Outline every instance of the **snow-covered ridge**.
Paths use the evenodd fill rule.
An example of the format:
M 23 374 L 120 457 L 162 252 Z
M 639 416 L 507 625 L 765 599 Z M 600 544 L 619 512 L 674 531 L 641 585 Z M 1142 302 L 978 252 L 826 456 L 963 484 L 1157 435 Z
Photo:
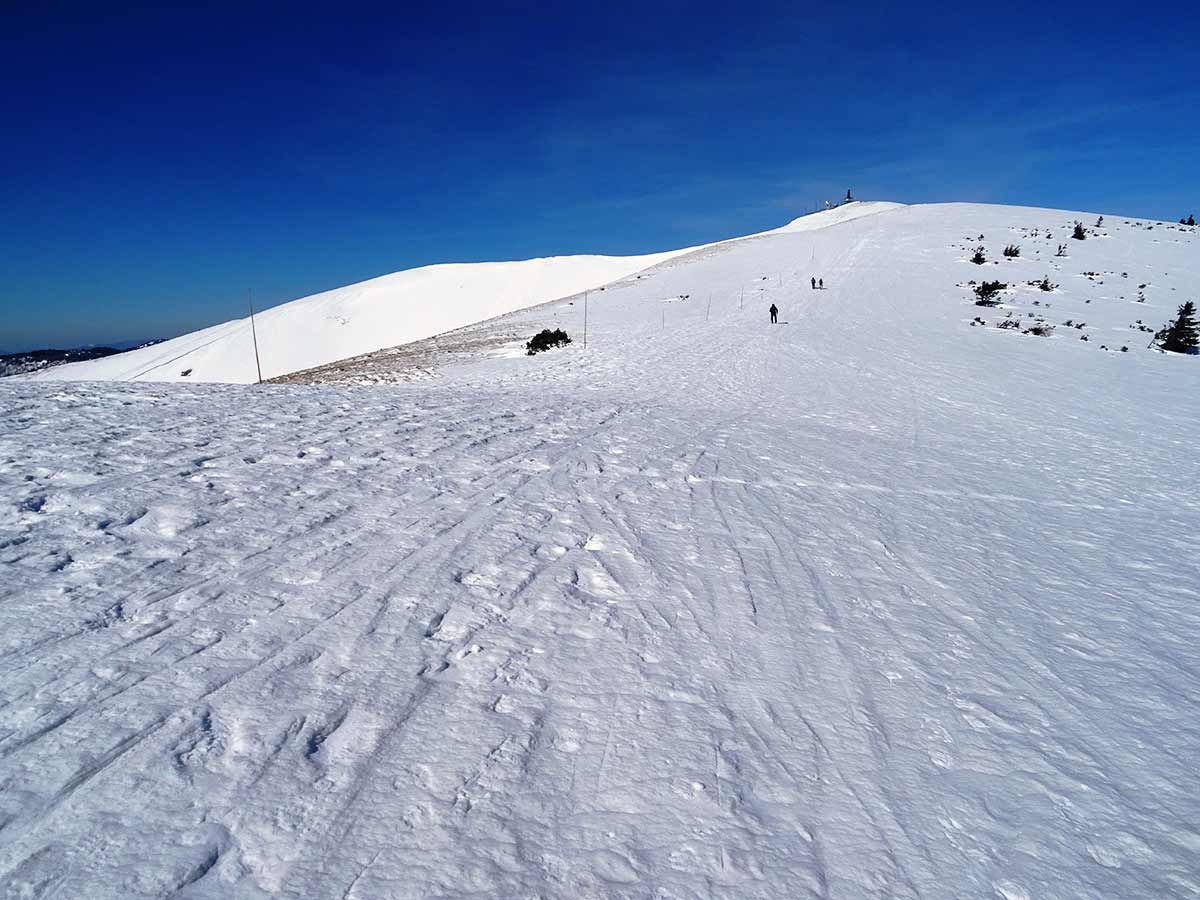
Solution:
M 271 378 L 425 338 L 510 312 L 605 285 L 702 247 L 692 247 L 651 254 L 625 257 L 590 255 L 549 257 L 522 261 L 432 265 L 398 272 L 295 300 L 259 313 L 254 317 L 263 378 Z M 249 318 L 230 321 L 115 357 L 62 366 L 30 376 L 42 380 L 167 381 L 254 383 L 258 378 Z M 853 203 L 796 219 L 776 232 L 812 230 L 895 208 L 897 203 Z

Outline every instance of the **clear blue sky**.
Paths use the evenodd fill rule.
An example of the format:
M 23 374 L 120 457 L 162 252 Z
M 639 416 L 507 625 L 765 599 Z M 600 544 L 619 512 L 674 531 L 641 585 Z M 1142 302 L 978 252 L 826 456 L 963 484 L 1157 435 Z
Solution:
M 1061 207 L 1169 219 L 1200 210 L 1200 15 L 1193 4 L 957 3 L 946 5 L 656 2 L 631 3 L 360 5 L 245 5 L 6 4 L 0 16 L 0 114 L 0 349 L 58 346 L 177 334 L 243 314 L 247 287 L 264 306 L 415 265 L 586 252 L 633 254 L 774 227 L 853 186 L 857 197 L 909 201 L 972 200 Z

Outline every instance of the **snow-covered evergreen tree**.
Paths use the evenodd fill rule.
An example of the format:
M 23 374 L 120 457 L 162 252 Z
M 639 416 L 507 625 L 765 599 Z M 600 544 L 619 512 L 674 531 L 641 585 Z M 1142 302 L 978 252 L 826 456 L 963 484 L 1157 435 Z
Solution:
M 1162 342 L 1162 348 L 1168 351 L 1180 353 L 1186 353 L 1191 352 L 1200 345 L 1200 328 L 1197 324 L 1195 313 L 1195 304 L 1191 301 L 1187 301 L 1179 307 L 1177 319 L 1167 327 Z

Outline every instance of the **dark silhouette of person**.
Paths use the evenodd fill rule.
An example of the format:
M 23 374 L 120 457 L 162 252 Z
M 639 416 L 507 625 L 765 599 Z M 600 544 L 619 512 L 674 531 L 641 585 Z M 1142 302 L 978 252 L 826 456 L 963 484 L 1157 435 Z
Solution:
M 816 280 L 815 276 L 810 279 L 811 283 L 811 287 L 815 290 L 817 286 Z
M 773 324 L 777 324 L 777 320 L 778 310 L 775 304 L 773 302 L 769 310 L 771 322 Z
M 818 278 L 818 282 L 819 288 L 823 290 L 824 288 L 823 278 L 819 279 Z

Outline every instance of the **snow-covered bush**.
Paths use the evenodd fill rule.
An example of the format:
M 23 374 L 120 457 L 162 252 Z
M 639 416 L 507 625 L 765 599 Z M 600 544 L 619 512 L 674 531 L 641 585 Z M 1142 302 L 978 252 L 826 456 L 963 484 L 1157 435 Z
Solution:
M 976 250 L 970 261 L 978 265 L 984 265 L 987 261 L 984 251 L 984 247 L 980 246 Z
M 1087 236 L 1086 230 L 1080 221 L 1076 221 L 1074 225 L 1074 229 L 1071 237 L 1078 240 L 1085 240 Z
M 1003 253 L 1004 256 L 1010 258 L 1015 258 L 1020 256 L 1020 245 L 1010 244 L 1005 246 Z

